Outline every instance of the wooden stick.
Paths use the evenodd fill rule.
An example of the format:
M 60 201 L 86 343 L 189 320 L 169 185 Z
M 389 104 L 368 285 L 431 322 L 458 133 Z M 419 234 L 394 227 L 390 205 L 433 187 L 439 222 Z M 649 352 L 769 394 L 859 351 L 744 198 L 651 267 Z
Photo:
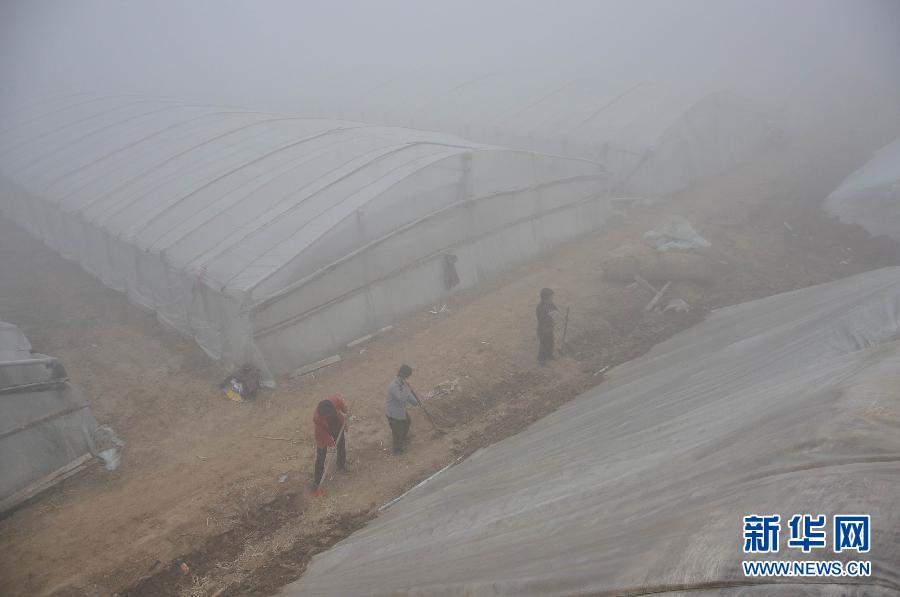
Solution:
M 261 435 L 254 435 L 255 438 L 271 440 L 285 441 L 289 441 L 293 442 L 299 440 L 296 438 L 291 438 L 277 437 Z
M 404 382 L 410 390 L 413 395 L 418 402 L 420 407 L 434 430 L 441 434 L 446 434 L 447 432 L 436 425 L 430 413 L 426 408 L 422 400 L 418 397 L 416 393 L 413 389 L 408 383 L 409 382 Z
M 92 461 L 92 455 L 88 453 L 81 456 L 75 459 L 61 468 L 38 480 L 8 497 L 0 502 L 0 512 L 3 512 L 33 497 L 43 491 L 86 468 Z
M 289 378 L 295 378 L 303 376 L 328 366 L 341 362 L 341 358 L 340 355 L 335 355 L 321 360 L 311 364 L 300 367 L 290 374 Z
M 665 294 L 671 285 L 671 281 L 668 281 L 659 291 L 645 308 L 645 311 L 651 311 L 657 304 Z
M 571 307 L 567 307 L 565 317 L 564 328 L 560 344 L 559 351 L 560 354 L 563 354 L 565 343 L 569 318 L 570 308 Z
M 654 295 L 658 293 L 657 289 L 645 279 L 638 274 L 634 274 L 634 279 L 639 285 L 650 291 Z
M 325 465 L 323 468 L 323 473 L 321 478 L 313 491 L 313 496 L 322 496 L 321 489 L 327 477 L 329 470 L 328 466 L 330 463 L 327 458 L 327 453 Z M 335 448 L 335 460 L 337 457 L 338 446 L 343 436 L 347 421 L 349 418 L 349 412 L 345 417 L 345 418 L 338 435 L 334 442 Z

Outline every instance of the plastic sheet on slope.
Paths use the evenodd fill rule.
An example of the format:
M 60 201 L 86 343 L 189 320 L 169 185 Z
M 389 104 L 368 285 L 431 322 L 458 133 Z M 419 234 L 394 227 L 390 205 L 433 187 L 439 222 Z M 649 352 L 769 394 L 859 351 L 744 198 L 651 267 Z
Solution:
M 900 588 L 900 406 L 900 268 L 889 268 L 720 310 L 703 323 L 655 347 L 643 357 L 612 371 L 607 382 L 517 435 L 481 451 L 398 502 L 371 525 L 314 559 L 305 576 L 282 591 L 288 595 L 505 595 L 640 594 L 673 590 L 711 594 L 818 594 L 866 595 L 895 594 Z M 794 513 L 872 515 L 872 577 L 859 581 L 836 579 L 827 588 L 819 578 L 751 582 L 742 575 L 742 516 L 776 512 L 785 520 Z M 830 560 L 845 558 L 829 549 L 809 557 Z M 782 552 L 775 559 L 804 559 L 800 551 Z
M 900 138 L 875 153 L 871 160 L 847 177 L 837 189 L 829 195 L 825 204 L 827 211 L 845 222 L 860 224 L 872 235 L 887 235 L 900 240 Z

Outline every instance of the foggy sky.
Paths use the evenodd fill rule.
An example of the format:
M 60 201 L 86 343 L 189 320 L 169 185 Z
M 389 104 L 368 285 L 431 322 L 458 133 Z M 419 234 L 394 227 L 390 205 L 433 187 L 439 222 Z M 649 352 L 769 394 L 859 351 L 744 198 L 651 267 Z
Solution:
M 667 80 L 677 84 L 712 83 L 763 97 L 782 98 L 798 91 L 853 87 L 862 93 L 896 93 L 900 87 L 900 2 L 891 0 L 730 2 L 719 0 L 625 2 L 484 0 L 317 2 L 257 1 L 195 1 L 5 0 L 0 6 L 0 111 L 46 95 L 86 92 L 134 93 L 303 113 L 298 97 L 352 78 L 357 71 L 398 77 L 424 69 L 477 75 L 499 71 L 521 71 L 537 78 L 562 72 L 627 80 Z

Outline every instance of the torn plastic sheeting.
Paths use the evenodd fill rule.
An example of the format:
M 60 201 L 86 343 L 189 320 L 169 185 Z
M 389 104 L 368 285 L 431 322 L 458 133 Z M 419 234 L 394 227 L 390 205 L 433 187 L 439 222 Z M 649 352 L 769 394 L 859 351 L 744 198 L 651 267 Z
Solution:
M 673 299 L 667 304 L 663 310 L 665 312 L 688 313 L 690 310 L 690 306 L 687 302 L 682 299 Z
M 795 513 L 827 514 L 859 513 L 872 515 L 872 576 L 836 591 L 861 595 L 896 593 L 900 576 L 900 439 L 895 424 L 900 418 L 896 389 L 900 384 L 900 342 L 894 340 L 900 315 L 900 268 L 885 269 L 716 311 L 706 321 L 658 345 L 643 357 L 609 372 L 608 381 L 520 433 L 483 450 L 402 499 L 374 523 L 313 560 L 304 578 L 282 590 L 287 595 L 556 595 L 635 592 L 670 588 L 704 590 L 704 594 L 734 594 L 754 590 L 742 573 L 742 516 L 776 512 L 785 520 Z M 826 588 L 821 578 L 794 578 L 791 585 L 758 584 L 766 594 L 797 594 L 804 582 L 816 594 Z M 882 341 L 856 350 L 834 339 L 850 335 Z M 768 559 L 791 559 L 796 553 L 783 551 Z M 827 560 L 846 557 L 828 552 Z
M 125 444 L 110 426 L 106 425 L 102 425 L 97 427 L 93 435 L 92 441 L 94 455 L 104 463 L 106 470 L 113 471 L 117 469 L 121 461 L 121 451 Z M 96 447 L 98 443 L 110 443 L 111 447 L 101 450 Z
M 685 252 L 710 247 L 711 243 L 696 232 L 688 220 L 680 216 L 667 216 L 656 230 L 649 231 L 644 234 L 645 242 L 660 252 Z

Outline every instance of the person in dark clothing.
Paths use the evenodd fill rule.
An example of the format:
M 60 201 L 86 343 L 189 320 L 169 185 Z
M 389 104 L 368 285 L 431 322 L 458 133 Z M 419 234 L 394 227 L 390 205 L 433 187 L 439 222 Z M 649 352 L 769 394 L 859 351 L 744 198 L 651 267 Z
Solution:
M 552 315 L 553 312 L 558 312 L 558 309 L 552 300 L 553 294 L 553 290 L 548 288 L 543 288 L 540 292 L 540 301 L 536 308 L 537 326 L 537 332 L 539 344 L 538 353 L 538 360 L 541 366 L 546 366 L 548 360 L 553 359 L 554 347 L 554 328 L 555 322 Z
M 339 470 L 345 470 L 346 464 L 346 447 L 345 442 L 346 428 L 345 424 L 348 413 L 348 408 L 342 399 L 335 395 L 319 403 L 317 407 L 313 418 L 316 449 L 315 476 L 314 487 L 318 488 L 324 473 L 324 465 L 328 447 L 336 445 L 337 457 L 337 465 Z
M 458 256 L 451 254 L 443 254 L 443 266 L 445 287 L 447 291 L 459 284 L 460 280 L 455 264 L 458 262 Z
M 400 367 L 397 376 L 388 387 L 388 397 L 386 403 L 386 414 L 392 434 L 394 454 L 403 454 L 411 423 L 410 418 L 406 411 L 407 404 L 420 405 L 406 381 L 412 374 L 412 368 L 405 364 Z

